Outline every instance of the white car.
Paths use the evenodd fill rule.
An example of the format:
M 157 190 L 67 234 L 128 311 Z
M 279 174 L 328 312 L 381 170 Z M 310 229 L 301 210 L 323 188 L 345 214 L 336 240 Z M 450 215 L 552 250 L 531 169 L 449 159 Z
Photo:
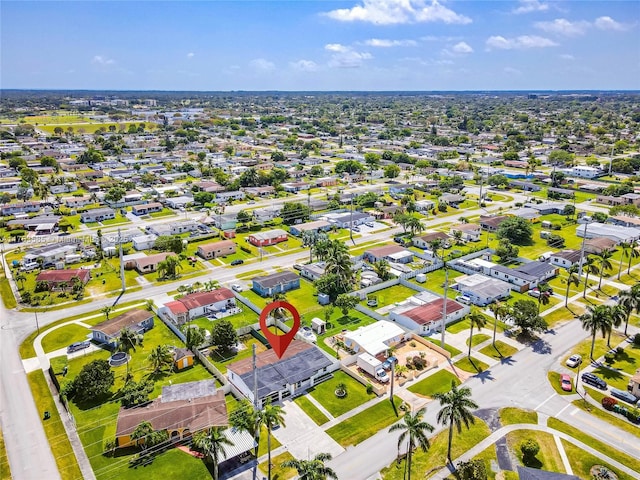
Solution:
M 572 355 L 567 359 L 566 364 L 569 367 L 574 368 L 579 365 L 582 361 L 582 359 L 581 355 L 575 354 L 573 355 Z
M 236 283 L 231 285 L 231 289 L 237 292 L 241 292 L 243 291 L 243 287 L 239 284 Z

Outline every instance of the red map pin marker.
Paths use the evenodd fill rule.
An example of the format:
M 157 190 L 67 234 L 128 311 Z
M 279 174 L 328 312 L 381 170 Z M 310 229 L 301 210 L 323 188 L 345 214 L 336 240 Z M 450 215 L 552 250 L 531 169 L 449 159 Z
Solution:
M 289 303 L 282 301 L 275 301 L 265 306 L 260 315 L 260 325 L 262 333 L 266 337 L 277 356 L 281 358 L 298 331 L 300 324 L 300 316 L 297 310 Z M 293 325 L 290 331 L 283 335 L 276 335 L 269 330 L 266 321 L 268 315 L 277 308 L 283 308 L 289 311 L 293 317 Z

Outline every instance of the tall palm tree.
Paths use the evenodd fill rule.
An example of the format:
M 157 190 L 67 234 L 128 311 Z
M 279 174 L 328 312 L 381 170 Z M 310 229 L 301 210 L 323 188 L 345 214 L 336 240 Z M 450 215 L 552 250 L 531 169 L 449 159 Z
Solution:
M 221 459 L 221 455 L 225 454 L 225 446 L 234 446 L 233 442 L 226 437 L 224 433 L 225 427 L 211 427 L 211 428 L 195 433 L 193 437 L 194 446 L 206 456 L 204 457 L 209 457 L 212 463 L 214 480 L 218 480 L 218 467 Z
M 23 289 L 24 287 L 24 283 L 26 280 L 26 276 L 24 273 L 20 272 L 14 277 L 17 283 L 18 282 L 19 282 L 21 286 L 20 288 Z
M 580 282 L 580 279 L 578 275 L 579 268 L 580 267 L 576 264 L 570 266 L 567 270 L 568 275 L 567 282 L 567 287 L 565 297 L 565 307 L 569 306 L 568 305 L 568 297 L 571 285 L 579 286 Z
M 472 308 L 471 312 L 467 316 L 470 322 L 470 332 L 469 343 L 468 358 L 471 358 L 472 341 L 474 325 L 480 329 L 484 327 L 486 323 L 486 317 L 476 308 Z
M 136 347 L 142 343 L 143 337 L 130 329 L 125 327 L 121 331 L 118 338 L 118 349 L 123 352 L 127 352 L 130 350 L 136 351 Z
M 599 283 L 598 288 L 600 291 L 603 276 L 605 272 L 611 270 L 613 267 L 611 261 L 613 255 L 613 251 L 608 249 L 603 249 L 600 254 L 596 255 L 597 260 L 599 268 Z
M 630 253 L 634 246 L 634 242 L 621 242 L 617 245 L 621 248 L 621 253 L 619 263 L 619 268 L 617 278 L 620 281 L 623 262 L 624 259 L 631 255 Z
M 141 445 L 144 450 L 149 447 L 148 439 L 154 431 L 151 423 L 147 421 L 144 421 L 137 425 L 130 436 L 131 441 L 136 441 L 136 444 L 140 445 L 140 441 L 144 440 Z
M 544 282 L 538 285 L 538 290 L 540 294 L 538 297 L 538 314 L 540 313 L 541 305 L 548 305 L 550 302 L 550 295 L 547 294 L 550 292 L 551 288 L 548 283 Z
M 632 260 L 633 259 L 640 257 L 640 246 L 636 243 L 634 242 L 631 249 L 629 250 L 628 255 L 627 275 L 629 275 L 631 266 Z
M 417 447 L 420 447 L 424 453 L 429 449 L 430 445 L 427 433 L 433 431 L 434 427 L 425 421 L 423 417 L 426 412 L 426 408 L 422 408 L 413 414 L 409 412 L 403 417 L 403 421 L 392 426 L 389 430 L 390 433 L 396 431 L 401 431 L 398 441 L 398 452 L 405 439 L 408 439 L 407 450 L 407 464 L 408 480 L 411 480 L 411 471 L 413 450 Z
M 636 284 L 628 290 L 620 291 L 619 295 L 620 297 L 619 304 L 624 307 L 626 312 L 625 327 L 624 334 L 627 335 L 628 322 L 634 309 L 638 313 L 640 313 L 640 284 Z
M 109 316 L 113 308 L 113 307 L 108 305 L 104 307 L 99 311 L 105 315 L 107 321 L 109 320 Z
M 158 373 L 166 368 L 171 368 L 173 364 L 173 356 L 170 349 L 168 345 L 158 345 L 153 349 L 148 357 L 148 361 L 149 361 L 153 369 L 153 373 Z
M 449 431 L 447 457 L 450 463 L 452 463 L 451 454 L 451 450 L 453 435 L 453 428 L 455 424 L 459 434 L 461 432 L 463 423 L 467 429 L 470 424 L 475 423 L 475 418 L 472 414 L 472 410 L 477 409 L 478 405 L 470 398 L 472 394 L 470 387 L 464 387 L 458 388 L 452 380 L 451 391 L 444 393 L 438 393 L 434 394 L 433 398 L 438 400 L 442 407 L 437 415 L 437 421 L 445 426 L 449 424 Z
M 494 316 L 494 324 L 492 345 L 495 347 L 497 327 L 497 322 L 502 321 L 509 315 L 510 311 L 510 307 L 507 303 L 501 302 L 495 302 L 489 305 L 489 307 Z
M 337 480 L 337 474 L 323 463 L 332 459 L 332 455 L 328 453 L 317 453 L 312 460 L 300 460 L 294 459 L 283 462 L 282 466 L 286 468 L 293 468 L 297 470 L 299 480 L 318 480 L 333 479 Z
M 390 276 L 390 270 L 389 272 L 390 267 L 389 263 L 385 258 L 373 263 L 373 267 L 374 271 L 382 281 L 388 280 Z
M 624 305 L 617 304 L 609 306 L 611 317 L 611 322 L 613 328 L 609 329 L 607 340 L 607 346 L 610 350 L 612 348 L 610 344 L 611 336 L 614 329 L 620 327 L 627 317 L 627 311 Z
M 161 278 L 175 278 L 180 270 L 183 268 L 178 257 L 174 255 L 171 255 L 166 257 L 163 261 L 159 262 L 157 267 L 158 277 Z
M 257 458 L 259 448 L 260 416 L 260 411 L 256 409 L 251 401 L 245 398 L 239 404 L 235 410 L 230 414 L 230 424 L 235 428 L 241 431 L 246 431 L 253 437 L 256 442 L 255 455 Z
M 583 294 L 583 298 L 586 298 L 586 291 L 588 287 L 588 279 L 590 274 L 598 274 L 600 270 L 598 266 L 596 258 L 592 255 L 588 255 L 584 260 L 582 268 L 584 273 L 586 273 Z
M 595 343 L 596 334 L 600 331 L 603 337 L 603 339 L 612 327 L 612 317 L 609 307 L 605 305 L 598 305 L 594 307 L 592 306 L 588 306 L 588 311 L 579 317 L 582 324 L 583 329 L 591 332 L 592 338 L 592 342 L 590 352 L 590 357 L 592 361 L 594 361 L 593 354 Z
M 265 425 L 267 429 L 267 439 L 268 461 L 268 480 L 271 480 L 271 435 L 272 429 L 278 426 L 285 426 L 284 417 L 284 412 L 281 406 L 275 405 L 274 406 L 269 400 L 264 406 L 260 414 L 261 424 Z

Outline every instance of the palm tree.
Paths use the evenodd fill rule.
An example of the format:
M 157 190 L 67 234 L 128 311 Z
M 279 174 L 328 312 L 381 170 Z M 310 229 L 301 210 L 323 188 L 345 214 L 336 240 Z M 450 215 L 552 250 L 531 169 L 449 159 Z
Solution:
M 620 297 L 619 304 L 624 307 L 626 312 L 625 327 L 624 334 L 627 335 L 627 329 L 629 320 L 631 315 L 634 309 L 638 313 L 640 313 L 640 284 L 636 284 L 628 290 L 621 291 L 619 295 Z
M 175 255 L 171 255 L 166 257 L 163 261 L 159 262 L 157 268 L 159 278 L 175 278 L 179 270 L 182 270 L 182 266 L 179 258 Z
M 209 280 L 204 283 L 204 287 L 206 291 L 211 291 L 220 288 L 220 284 L 219 281 L 215 280 Z
M 374 271 L 382 281 L 388 280 L 390 276 L 390 272 L 389 270 L 390 266 L 388 261 L 385 258 L 373 263 L 373 267 Z
M 398 452 L 405 439 L 408 439 L 407 452 L 407 464 L 408 480 L 411 480 L 411 471 L 413 450 L 417 447 L 420 447 L 424 453 L 429 449 L 430 445 L 427 433 L 433 431 L 434 427 L 425 421 L 423 417 L 426 412 L 426 408 L 422 408 L 413 414 L 408 411 L 403 418 L 403 422 L 393 425 L 388 432 L 402 431 L 398 439 Z
M 623 260 L 629 256 L 630 256 L 630 253 L 634 246 L 634 242 L 620 242 L 618 245 L 621 249 L 622 250 L 619 263 L 619 269 L 617 277 L 618 281 L 619 279 L 620 281 L 623 262 Z
M 460 245 L 464 244 L 462 237 L 463 234 L 461 230 L 454 230 L 452 233 L 452 235 L 456 245 Z
M 418 234 L 424 230 L 424 226 L 421 220 L 418 218 L 412 215 L 410 215 L 407 219 L 406 223 L 406 227 L 410 230 L 412 235 L 414 235 Z
M 272 405 L 269 400 L 264 406 L 263 409 L 260 413 L 260 423 L 266 426 L 267 430 L 267 439 L 268 461 L 268 480 L 271 480 L 271 470 L 272 466 L 271 461 L 271 432 L 274 427 L 281 426 L 285 426 L 284 420 L 283 416 L 284 412 L 281 406 L 276 405 Z
M 121 331 L 118 338 L 118 350 L 128 354 L 129 350 L 136 351 L 136 346 L 142 343 L 143 339 L 142 335 L 136 333 L 130 329 L 125 327 Z M 125 382 L 128 382 L 129 378 L 129 357 L 127 354 L 126 369 L 126 373 Z
M 107 321 L 109 320 L 109 316 L 113 308 L 113 307 L 108 305 L 104 307 L 99 311 L 105 315 Z
M 492 345 L 495 349 L 497 326 L 497 321 L 503 321 L 507 316 L 510 312 L 510 308 L 507 303 L 499 302 L 495 302 L 490 304 L 489 308 L 492 312 L 494 316 L 494 324 Z
M 260 424 L 260 412 L 256 410 L 252 402 L 245 398 L 239 404 L 235 410 L 230 414 L 230 424 L 235 428 L 241 431 L 246 431 L 253 437 L 256 442 L 255 452 L 255 456 L 258 457 Z
M 479 407 L 471 398 L 472 393 L 470 387 L 464 387 L 458 388 L 452 380 L 451 391 L 444 393 L 438 393 L 434 394 L 433 398 L 438 400 L 442 407 L 437 415 L 437 421 L 445 426 L 449 424 L 449 431 L 447 457 L 452 465 L 451 450 L 453 435 L 453 427 L 455 426 L 460 434 L 463 422 L 466 428 L 471 424 L 475 423 L 475 418 L 470 411 Z
M 583 267 L 582 268 L 584 272 L 586 272 L 585 282 L 584 287 L 583 294 L 583 298 L 586 298 L 586 291 L 588 287 L 588 279 L 590 274 L 598 274 L 600 270 L 598 267 L 596 258 L 590 255 L 584 259 Z
M 600 291 L 603 276 L 605 272 L 613 268 L 610 258 L 611 259 L 613 255 L 613 251 L 608 249 L 603 249 L 600 254 L 596 255 L 599 268 L 599 283 L 598 288 Z
M 575 264 L 570 266 L 567 270 L 568 275 L 567 282 L 567 287 L 565 297 L 565 307 L 568 307 L 568 297 L 571 285 L 579 286 L 580 282 L 580 277 L 578 276 L 579 266 Z
M 140 440 L 144 440 L 142 444 L 142 448 L 145 449 L 150 446 L 148 440 L 154 431 L 154 430 L 150 422 L 144 421 L 137 425 L 130 436 L 131 441 L 136 441 L 136 444 L 140 445 Z
M 468 358 L 470 359 L 471 355 L 472 341 L 474 325 L 480 329 L 484 327 L 486 323 L 486 318 L 477 308 L 473 308 L 467 316 L 470 322 L 470 332 L 469 343 Z
M 225 454 L 225 446 L 234 446 L 233 442 L 226 437 L 224 433 L 225 427 L 221 427 L 213 427 L 196 433 L 193 437 L 193 443 L 195 447 L 205 455 L 205 457 L 209 457 L 212 463 L 214 480 L 218 480 L 218 468 L 221 458 L 221 456 Z
M 20 289 L 23 289 L 24 287 L 24 283 L 26 280 L 26 276 L 24 273 L 20 272 L 15 277 L 16 282 L 19 282 L 21 286 Z
M 611 315 L 612 328 L 609 330 L 607 340 L 607 346 L 610 350 L 612 348 L 610 344 L 611 336 L 614 328 L 620 327 L 625 320 L 627 316 L 627 311 L 625 306 L 619 304 L 609 306 L 609 310 Z
M 541 305 L 548 305 L 550 302 L 550 295 L 547 294 L 550 292 L 551 288 L 548 283 L 544 282 L 538 285 L 539 296 L 538 297 L 538 315 L 540 312 Z
M 631 265 L 633 259 L 640 257 L 640 248 L 637 243 L 633 243 L 631 248 L 628 253 L 628 257 L 629 259 L 627 267 L 628 267 L 627 271 L 627 275 L 631 274 L 630 273 L 630 269 Z
M 173 356 L 171 351 L 168 345 L 158 345 L 153 349 L 148 357 L 148 359 L 151 364 L 154 373 L 158 373 L 165 368 L 171 368 L 173 364 Z
M 332 460 L 332 455 L 328 453 L 317 453 L 312 460 L 300 460 L 294 459 L 283 462 L 282 466 L 286 468 L 293 468 L 297 470 L 299 480 L 314 480 L 337 479 L 338 478 L 335 472 L 329 467 L 325 466 L 324 462 Z
M 583 329 L 591 332 L 592 336 L 592 342 L 590 352 L 590 357 L 592 361 L 594 361 L 593 352 L 595 344 L 595 340 L 597 332 L 600 331 L 603 337 L 607 334 L 612 327 L 612 317 L 608 306 L 604 305 L 598 305 L 594 307 L 589 305 L 587 312 L 579 317 L 582 324 Z

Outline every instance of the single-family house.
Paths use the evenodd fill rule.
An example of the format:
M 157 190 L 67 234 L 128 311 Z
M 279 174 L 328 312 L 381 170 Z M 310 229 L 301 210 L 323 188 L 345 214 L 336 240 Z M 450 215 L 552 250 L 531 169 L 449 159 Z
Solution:
M 450 244 L 450 239 L 446 233 L 442 232 L 428 232 L 423 235 L 414 237 L 412 239 L 413 246 L 424 249 L 430 249 L 431 245 L 434 241 L 438 241 L 442 242 L 443 247 L 447 248 Z
M 511 295 L 511 287 L 509 283 L 480 274 L 474 274 L 457 278 L 456 283 L 452 288 L 458 291 L 461 295 L 470 299 L 471 303 L 480 306 L 485 306 L 497 301 L 507 298 Z
M 146 235 L 142 235 L 134 237 L 132 239 L 134 249 L 138 251 L 143 250 L 147 250 L 152 249 L 155 244 L 155 242 L 158 237 L 153 234 L 148 234 Z
M 460 232 L 460 238 L 465 241 L 470 241 L 475 242 L 480 240 L 481 232 L 481 227 L 478 225 L 470 223 L 464 223 L 455 225 L 450 228 L 450 234 L 452 238 L 456 238 L 456 232 Z
M 104 207 L 90 210 L 86 212 L 81 213 L 80 217 L 81 223 L 88 223 L 101 222 L 105 220 L 114 219 L 115 217 L 115 211 L 108 207 Z
M 151 213 L 160 212 L 163 210 L 163 205 L 158 202 L 150 202 L 150 203 L 132 206 L 132 213 L 137 216 L 147 215 Z
M 366 352 L 375 357 L 380 354 L 387 352 L 389 348 L 397 345 L 405 339 L 406 335 L 406 331 L 393 322 L 381 320 L 369 325 L 361 327 L 353 331 L 350 331 L 344 334 L 344 343 L 346 347 L 358 353 Z
M 154 313 L 143 309 L 133 309 L 100 323 L 91 328 L 91 340 L 101 344 L 104 344 L 111 348 L 117 347 L 118 343 L 118 338 L 123 329 L 128 329 L 138 334 L 142 334 L 154 327 Z
M 586 254 L 600 254 L 604 250 L 613 250 L 618 243 L 608 238 L 601 237 L 599 238 L 593 238 L 589 239 L 584 242 L 584 249 Z
M 36 278 L 36 283 L 42 282 L 46 284 L 49 290 L 53 290 L 57 289 L 64 290 L 71 289 L 76 281 L 80 281 L 85 286 L 91 278 L 91 274 L 89 269 L 67 269 L 65 270 L 44 270 L 39 273 Z
M 425 335 L 441 329 L 443 317 L 445 315 L 444 308 L 446 310 L 445 326 L 450 323 L 461 318 L 469 312 L 470 308 L 453 300 L 446 299 L 446 307 L 443 298 L 429 292 L 422 292 L 407 299 L 389 311 L 389 318 L 393 321 L 421 335 Z
M 637 398 L 640 399 L 640 369 L 637 369 L 635 373 L 629 380 L 628 387 L 628 391 Z
M 311 281 L 315 281 L 325 274 L 326 262 L 322 261 L 317 263 L 307 264 L 301 265 L 300 271 L 300 275 L 305 278 Z
M 197 254 L 204 259 L 209 260 L 214 258 L 223 257 L 236 253 L 236 245 L 234 241 L 230 240 L 224 240 L 222 241 L 215 242 L 199 245 L 197 250 Z
M 351 213 L 346 213 L 333 216 L 328 220 L 339 228 L 349 228 L 361 225 L 368 222 L 373 222 L 375 219 L 369 213 L 359 212 L 355 212 Z
M 57 230 L 57 226 L 61 217 L 52 215 L 40 215 L 33 217 L 17 218 L 6 222 L 10 229 L 18 228 L 22 228 L 29 231 L 35 231 L 39 233 L 51 233 Z
M 249 235 L 248 240 L 252 245 L 260 247 L 274 245 L 281 242 L 287 241 L 288 237 L 287 232 L 281 229 L 273 229 L 268 231 L 262 232 L 253 233 Z
M 540 217 L 541 215 L 539 211 L 535 209 L 524 207 L 508 210 L 506 213 L 507 216 L 518 217 L 522 218 L 532 223 L 536 223 L 540 221 Z
M 256 357 L 256 366 L 257 374 L 254 378 L 253 361 L 250 357 L 227 365 L 227 376 L 231 384 L 252 402 L 254 401 L 254 380 L 257 376 L 257 388 L 258 404 L 263 405 L 267 400 L 275 402 L 302 394 L 307 389 L 319 383 L 332 377 L 332 372 L 339 368 L 339 362 L 326 354 L 311 343 L 293 339 L 280 359 L 272 349 L 258 353 Z
M 598 195 L 596 198 L 596 202 L 612 206 L 627 205 L 631 205 L 640 206 L 640 194 L 634 193 L 628 193 L 620 196 L 616 196 Z
M 216 199 L 217 203 L 223 203 L 234 200 L 243 200 L 245 197 L 245 192 L 241 191 L 224 191 L 220 192 L 216 192 Z
M 532 209 L 538 211 L 540 215 L 559 214 L 563 214 L 568 203 L 564 202 L 546 202 L 542 203 L 527 203 L 523 206 L 528 209 Z
M 409 191 L 413 191 L 415 187 L 413 185 L 407 184 L 394 184 L 390 185 L 388 190 L 391 195 L 395 194 L 396 195 L 402 195 Z
M 415 207 L 418 212 L 423 212 L 432 210 L 435 206 L 434 202 L 430 200 L 419 200 L 415 202 Z
M 509 218 L 509 217 L 505 215 L 485 216 L 481 215 L 479 222 L 482 229 L 491 232 L 495 232 L 498 228 L 501 223 Z
M 524 191 L 536 192 L 541 190 L 542 187 L 536 184 L 530 182 L 515 180 L 509 181 L 509 187 L 523 190 Z
M 369 249 L 364 252 L 363 258 L 372 263 L 377 262 L 384 259 L 389 262 L 398 263 L 411 263 L 413 260 L 413 253 L 401 246 L 397 245 L 384 245 L 386 246 L 377 247 Z
M 147 226 L 146 228 L 147 232 L 155 234 L 159 236 L 166 235 L 177 235 L 189 232 L 199 232 L 199 223 L 193 220 L 183 220 L 181 221 L 177 221 Z
M 268 185 L 267 186 L 253 187 L 247 187 L 243 188 L 244 192 L 248 195 L 255 197 L 267 197 L 275 194 L 275 187 Z
M 206 292 L 198 292 L 186 295 L 176 300 L 164 304 L 159 311 L 162 314 L 176 324 L 181 325 L 196 318 L 206 316 L 215 316 L 221 312 L 234 311 L 236 308 L 236 300 L 232 291 L 224 287 Z
M 640 228 L 640 218 L 632 217 L 621 215 L 617 216 L 612 216 L 607 219 L 607 223 L 619 226 L 636 228 Z
M 13 215 L 23 213 L 30 213 L 39 212 L 42 208 L 41 202 L 37 201 L 31 201 L 29 202 L 11 203 L 3 205 L 0 209 L 0 214 L 3 216 Z
M 87 195 L 86 196 L 74 197 L 76 196 L 70 197 L 63 197 L 62 201 L 64 205 L 72 209 L 82 207 L 93 203 L 91 196 Z
M 510 268 L 497 264 L 492 267 L 490 273 L 492 277 L 502 280 L 511 284 L 511 289 L 520 292 L 524 292 L 553 277 L 558 274 L 558 268 L 545 262 L 534 261 L 519 266 L 515 268 Z
M 170 256 L 176 256 L 176 254 L 172 252 L 162 252 L 160 253 L 154 254 L 141 257 L 135 259 L 135 268 L 139 273 L 144 274 L 154 272 L 158 269 L 158 264 L 163 261 Z
M 574 265 L 578 265 L 580 263 L 581 253 L 579 250 L 565 250 L 553 253 L 549 258 L 549 263 L 554 266 L 561 267 L 567 269 Z
M 79 246 L 78 243 L 71 243 L 67 244 L 49 244 L 34 248 L 28 250 L 23 259 L 23 263 L 31 263 L 41 261 L 44 268 L 55 264 L 60 261 L 64 261 L 67 256 L 75 254 Z
M 281 184 L 282 188 L 287 192 L 292 193 L 297 193 L 304 190 L 309 190 L 311 186 L 310 185 L 309 183 L 305 182 L 287 182 Z
M 263 297 L 270 297 L 277 293 L 285 292 L 300 288 L 300 277 L 295 273 L 288 271 L 284 271 L 264 276 L 256 277 L 252 278 L 252 290 L 254 291 Z
M 438 198 L 440 202 L 450 206 L 457 207 L 461 203 L 465 201 L 465 196 L 457 194 L 445 193 Z
M 323 220 L 318 220 L 309 222 L 295 225 L 291 225 L 289 231 L 293 235 L 298 236 L 302 236 L 304 232 L 316 232 L 327 231 L 331 228 L 331 224 L 327 221 Z
M 622 242 L 633 242 L 640 239 L 640 228 L 627 227 L 595 222 L 593 223 L 589 223 L 581 224 L 576 227 L 576 235 L 581 238 L 587 237 L 587 239 L 598 238 L 607 238 L 618 244 Z

